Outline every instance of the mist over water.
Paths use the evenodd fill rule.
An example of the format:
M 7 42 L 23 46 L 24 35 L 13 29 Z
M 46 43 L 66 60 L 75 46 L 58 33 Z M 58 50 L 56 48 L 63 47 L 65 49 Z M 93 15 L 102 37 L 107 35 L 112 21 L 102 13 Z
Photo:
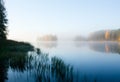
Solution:
M 50 57 L 56 56 L 61 58 L 68 64 L 72 65 L 74 69 L 74 73 L 76 70 L 78 77 L 78 81 L 89 80 L 87 81 L 94 82 L 92 81 L 97 80 L 97 82 L 115 81 L 119 81 L 120 71 L 119 72 L 120 66 L 119 67 L 118 62 L 120 62 L 120 44 L 117 42 L 57 42 L 53 43 L 47 42 L 41 42 L 37 43 L 37 48 L 38 46 L 41 50 L 46 52 L 49 53 Z M 76 78 L 74 75 L 73 78 Z
M 120 82 L 120 64 L 119 66 L 120 58 L 120 4 L 120 0 L 29 0 L 29 2 L 26 0 L 0 0 L 0 82 Z
M 4 82 L 27 82 L 76 82 L 87 82 L 85 81 L 92 82 L 115 82 L 113 81 L 118 82 L 120 81 L 120 70 L 119 72 L 120 66 L 119 64 L 120 60 L 120 43 L 118 42 L 108 41 L 100 42 L 96 41 L 75 42 L 77 41 L 67 42 L 61 41 L 63 42 L 58 41 L 52 42 L 39 42 L 33 43 L 36 48 L 30 47 L 30 44 L 22 43 L 18 43 L 20 44 L 11 41 L 6 47 L 0 47 L 0 80 Z

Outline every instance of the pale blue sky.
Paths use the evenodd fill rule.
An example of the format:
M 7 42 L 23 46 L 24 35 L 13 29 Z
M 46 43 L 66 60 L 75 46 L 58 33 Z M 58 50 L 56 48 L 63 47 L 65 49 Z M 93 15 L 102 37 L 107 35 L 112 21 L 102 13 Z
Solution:
M 40 36 L 46 34 L 55 34 L 59 36 L 59 37 L 64 36 L 64 38 L 68 36 L 69 37 L 73 37 L 76 35 L 85 35 L 85 36 L 91 32 L 98 30 L 109 29 L 116 29 L 120 28 L 120 0 L 6 0 L 6 6 L 8 15 L 9 23 L 9 28 L 8 26 L 9 31 L 9 35 L 8 37 L 13 39 L 20 40 L 28 41 L 29 40 L 36 40 L 37 36 Z

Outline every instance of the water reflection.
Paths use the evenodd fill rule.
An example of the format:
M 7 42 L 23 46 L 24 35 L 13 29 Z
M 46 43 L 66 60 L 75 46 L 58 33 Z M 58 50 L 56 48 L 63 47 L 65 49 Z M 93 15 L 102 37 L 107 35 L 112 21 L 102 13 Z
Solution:
M 98 52 L 111 53 L 116 53 L 120 54 L 120 44 L 117 42 L 75 42 L 75 45 L 77 48 L 82 47 L 89 46 L 90 49 Z
M 75 47 L 79 48 L 80 47 L 86 46 L 90 43 L 88 42 L 78 42 L 80 41 L 76 42 L 78 41 L 74 42 Z
M 51 61 L 52 61 L 52 66 L 51 64 L 52 68 L 51 66 L 52 70 L 51 68 L 52 74 L 52 75 L 56 81 L 57 82 L 73 82 L 73 67 L 69 65 L 67 65 L 62 61 L 63 60 L 56 57 L 53 57 Z
M 105 42 L 103 43 L 91 43 L 90 45 L 90 49 L 94 50 L 95 51 L 99 52 L 112 53 L 116 53 L 120 54 L 120 47 L 119 43 L 115 42 Z
M 94 62 L 86 64 L 87 63 L 81 63 L 85 61 L 79 62 L 75 62 L 79 64 L 80 64 L 79 69 L 74 71 L 73 66 L 70 65 L 65 63 L 62 59 L 55 56 L 51 58 L 50 58 L 48 54 L 41 52 L 42 51 L 38 48 L 33 51 L 29 51 L 28 53 L 28 50 L 26 51 L 19 49 L 21 50 L 16 50 L 16 48 L 2 48 L 4 47 L 0 48 L 0 82 L 16 82 L 16 81 L 10 79 L 12 78 L 17 79 L 17 82 L 96 82 L 100 82 L 102 81 L 98 78 L 100 77 L 101 79 L 101 76 L 96 77 L 98 76 L 93 75 L 93 77 L 91 76 L 86 72 L 84 70 L 85 69 L 89 69 L 86 71 L 92 70 L 84 66 L 83 69 L 81 69 L 84 64 L 89 67 L 90 67 L 94 66 L 92 63 L 94 63 Z M 104 43 L 85 43 L 86 47 L 89 44 L 90 48 L 98 52 L 106 52 L 119 53 L 120 45 L 117 43 L 104 42 Z M 112 77 L 112 79 L 118 81 L 120 79 L 116 77 L 118 79 L 116 80 L 115 77 Z M 98 64 L 95 64 L 95 67 L 98 66 L 99 68 L 99 62 L 96 63 Z M 107 80 L 107 81 L 109 80 L 108 76 L 102 76 L 108 79 Z M 108 62 L 105 66 L 107 65 L 109 66 Z M 99 70 L 97 67 L 95 70 Z M 81 70 L 83 70 L 84 71 L 83 74 Z M 10 75 L 9 71 L 12 71 Z M 106 74 L 102 74 L 105 75 L 108 73 L 106 71 Z M 15 74 L 16 77 L 12 76 Z M 93 69 L 92 72 L 95 72 Z M 88 53 L 89 55 L 92 53 Z M 103 62 L 101 63 L 104 65 Z M 108 69 L 110 68 L 105 67 Z M 105 79 L 101 80 L 104 81 L 104 80 Z M 70 56 L 69 54 L 68 56 Z M 104 70 L 104 66 L 103 67 Z M 98 74 L 99 76 L 99 73 Z M 108 74 L 109 76 L 109 73 Z
M 8 64 L 8 59 L 7 61 L 8 57 L 7 59 L 1 52 L 0 55 L 0 81 L 2 82 L 6 82 L 4 81 L 8 79 L 7 73 L 9 65 Z
M 5 50 L 4 52 L 0 51 L 0 81 L 3 82 L 7 82 L 5 81 L 9 82 L 10 77 L 9 79 L 7 72 L 8 74 L 8 70 L 12 69 L 13 73 L 17 72 L 17 75 L 20 76 L 21 76 L 20 74 L 22 73 L 28 77 L 28 79 L 33 78 L 34 80 L 33 82 L 65 82 L 67 81 L 72 82 L 73 80 L 73 67 L 69 65 L 65 64 L 65 62 L 61 59 L 56 57 L 52 57 L 51 60 L 48 55 L 48 54 L 43 53 L 39 50 L 41 49 L 37 49 L 34 51 L 30 51 L 27 53 L 28 52 L 16 51 L 9 51 Z M 13 77 L 14 79 L 17 78 L 18 80 L 17 82 L 19 82 L 19 80 L 23 79 L 22 81 L 25 82 L 23 81 L 27 82 L 24 79 L 25 78 L 20 78 L 18 79 L 18 77 Z M 12 82 L 14 82 L 13 79 Z M 26 71 L 26 75 L 25 73 Z M 33 81 L 29 81 L 31 82 Z
M 46 48 L 56 48 L 57 46 L 57 42 L 56 41 L 52 41 L 44 42 L 39 41 L 37 44 L 39 46 Z
M 52 57 L 50 61 L 48 54 L 46 54 L 42 53 L 38 54 L 35 52 L 29 52 L 28 59 L 28 61 L 32 61 L 30 62 L 29 63 L 28 69 L 32 67 L 32 74 L 35 76 L 36 82 L 67 82 L 65 81 L 69 82 L 73 82 L 73 67 L 69 65 L 65 64 L 65 62 L 61 59 L 57 57 Z
M 50 78 L 50 63 L 49 65 L 50 62 L 48 56 L 48 54 L 42 54 L 44 53 L 37 54 L 37 52 L 29 52 L 28 56 L 27 60 L 28 58 L 28 60 L 27 64 L 28 62 L 27 66 L 28 64 L 27 68 L 28 67 L 27 71 L 30 72 L 31 70 L 32 76 L 33 74 L 36 82 L 49 82 Z
M 27 52 L 25 51 L 20 50 L 16 50 L 16 48 L 13 48 L 13 45 L 12 47 L 8 46 L 6 47 L 0 47 L 0 82 L 6 82 L 4 81 L 9 80 L 8 75 L 9 74 L 7 74 L 9 69 L 11 68 L 12 70 L 20 72 L 24 72 L 24 71 L 26 68 L 26 60 Z

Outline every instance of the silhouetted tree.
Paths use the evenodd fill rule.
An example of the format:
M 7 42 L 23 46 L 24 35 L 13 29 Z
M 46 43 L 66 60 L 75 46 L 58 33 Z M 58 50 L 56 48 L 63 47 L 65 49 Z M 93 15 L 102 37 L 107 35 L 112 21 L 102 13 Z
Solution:
M 8 21 L 6 17 L 6 10 L 4 6 L 4 1 L 2 0 L 0 0 L 0 39 L 6 39 L 7 31 L 7 23 Z

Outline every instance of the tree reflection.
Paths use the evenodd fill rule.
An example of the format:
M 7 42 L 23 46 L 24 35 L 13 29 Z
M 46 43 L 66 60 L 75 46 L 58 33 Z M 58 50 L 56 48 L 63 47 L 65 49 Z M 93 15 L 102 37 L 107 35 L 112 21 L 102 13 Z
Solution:
M 75 42 L 75 46 L 78 48 L 79 46 L 80 48 L 83 47 L 88 46 L 90 49 L 98 52 L 109 53 L 116 53 L 120 54 L 120 46 L 119 42 L 113 42 L 108 41 L 104 42 Z
M 8 45 L 10 46 L 0 47 L 0 80 L 1 82 L 5 82 L 7 79 L 8 81 L 9 82 L 8 74 L 7 74 L 9 69 L 13 70 L 12 71 L 19 73 L 17 74 L 27 72 L 28 74 L 29 79 L 32 74 L 34 76 L 31 78 L 34 78 L 35 82 L 72 82 L 73 80 L 73 67 L 69 65 L 68 65 L 61 59 L 57 57 L 54 57 L 50 58 L 48 54 L 42 53 L 40 49 L 37 48 L 35 51 L 32 51 L 28 52 L 26 48 L 25 50 L 21 49 L 22 46 L 19 46 L 17 45 L 18 46 Z
M 105 42 L 103 43 L 91 43 L 90 45 L 90 49 L 94 50 L 95 51 L 101 52 L 112 53 L 116 53 L 120 54 L 120 47 L 119 43 L 115 42 Z
M 56 41 L 52 41 L 44 42 L 38 41 L 38 45 L 46 48 L 50 48 L 50 49 L 52 48 L 56 48 L 58 44 L 57 43 Z
M 25 69 L 26 71 L 26 54 L 24 53 L 18 52 L 13 54 L 15 55 L 9 59 L 10 67 L 14 70 L 20 72 L 24 72 Z
M 7 80 L 9 82 L 8 71 L 9 70 L 11 69 L 13 72 L 11 73 L 17 72 L 18 75 L 22 73 L 23 74 L 25 74 L 22 76 L 27 76 L 29 80 L 31 77 L 34 81 L 35 82 L 78 82 L 82 80 L 82 79 L 85 80 L 81 82 L 92 80 L 90 78 L 86 77 L 82 77 L 83 75 L 80 76 L 78 72 L 75 71 L 71 65 L 65 63 L 62 59 L 55 56 L 55 57 L 50 58 L 48 54 L 44 53 L 42 53 L 40 49 L 37 48 L 36 50 L 32 51 L 26 47 L 25 48 L 24 50 L 22 46 L 15 46 L 11 45 L 6 47 L 2 46 L 2 44 L 1 43 L 0 50 L 0 80 L 1 82 L 5 82 Z M 104 43 L 94 44 L 96 43 L 92 44 L 91 42 L 90 47 L 92 49 L 93 49 L 97 51 L 106 52 L 107 49 L 107 52 L 119 53 L 120 48 L 118 43 L 112 43 L 114 44 L 108 43 Z M 23 78 L 19 77 L 21 78 L 19 79 L 25 79 Z M 99 79 L 95 79 L 95 81 L 97 80 Z M 20 81 L 18 80 L 18 82 L 22 82 Z M 29 52 L 27 51 L 30 50 Z M 16 78 L 15 76 L 14 78 Z M 13 80 L 12 82 L 14 82 Z M 32 82 L 31 80 L 30 82 Z M 93 79 L 94 81 L 94 78 Z
M 7 61 L 8 57 L 7 59 L 1 52 L 0 55 L 0 81 L 2 82 L 6 82 L 4 81 L 8 79 L 7 74 L 8 69 L 9 65 L 8 64 L 8 59 Z
M 8 41 L 6 40 L 4 41 L 0 41 L 0 82 L 4 82 L 9 79 L 7 74 L 9 69 L 9 67 L 14 70 L 17 71 L 22 72 L 25 70 L 26 64 L 25 66 L 26 62 L 26 58 L 25 57 L 27 56 L 27 52 L 30 50 L 33 50 L 33 48 L 30 44 L 21 42 Z

